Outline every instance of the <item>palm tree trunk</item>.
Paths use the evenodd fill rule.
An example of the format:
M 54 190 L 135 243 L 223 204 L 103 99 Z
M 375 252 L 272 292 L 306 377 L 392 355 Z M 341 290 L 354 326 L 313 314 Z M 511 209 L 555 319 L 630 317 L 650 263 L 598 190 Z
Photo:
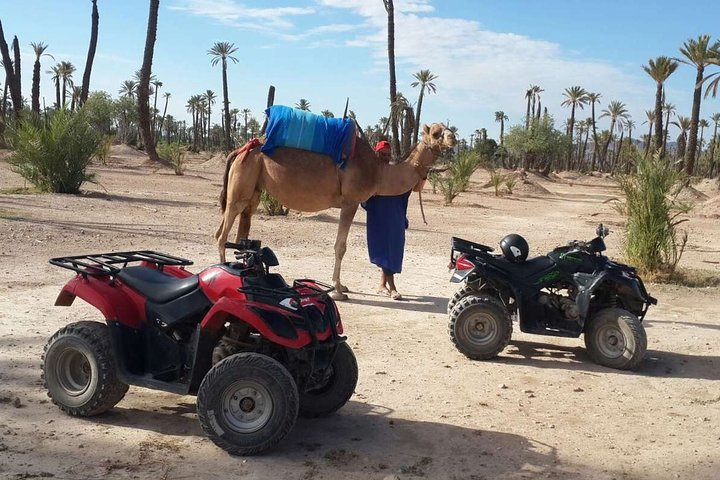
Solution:
M 595 165 L 598 147 L 598 139 L 596 130 L 595 107 L 595 102 L 592 102 L 591 112 L 592 116 L 592 130 L 594 143 L 593 148 L 593 153 L 591 163 L 591 173 L 595 169 Z
M 421 83 L 421 87 L 418 99 L 417 109 L 415 121 L 415 127 L 413 133 L 413 139 L 412 144 L 416 144 L 418 140 L 419 132 L 420 118 L 423 99 L 424 95 L 424 91 L 425 87 Z
M 714 128 L 713 138 L 711 143 L 709 155 L 710 161 L 710 171 L 709 176 L 712 177 L 715 161 L 714 157 L 716 145 L 718 141 L 718 124 L 716 121 Z
M 704 67 L 702 64 L 697 67 L 697 72 L 693 98 L 693 103 L 691 117 L 691 123 L 685 158 L 685 173 L 692 176 L 694 169 L 697 150 L 697 142 L 700 108 L 702 96 L 702 82 L 704 74 Z
M 60 86 L 60 82 L 59 78 L 58 78 L 55 83 L 56 95 L 56 109 L 60 109 L 61 107 L 61 101 Z
M 653 124 L 649 122 L 647 123 L 650 123 L 648 136 L 645 145 L 645 149 L 644 156 L 647 157 L 649 152 L 650 145 L 652 141 L 653 137 L 652 139 Z
M 666 115 L 665 128 L 664 134 L 662 140 L 662 146 L 661 144 L 662 151 L 661 155 L 664 156 L 666 152 L 667 146 L 667 141 L 669 134 L 669 124 L 670 112 L 668 111 Z M 660 126 L 662 127 L 662 123 Z
M 619 161 L 623 145 L 624 130 L 621 130 L 621 134 L 618 146 L 616 150 L 614 162 L 613 171 L 615 170 Z
M 39 93 L 40 95 L 40 73 L 41 65 L 39 59 L 36 59 L 33 69 L 32 85 L 31 94 L 31 107 L 32 111 L 39 114 L 40 110 Z
M 655 113 L 655 130 L 656 134 L 654 151 L 661 151 L 663 155 L 665 151 L 665 145 L 663 133 L 662 114 L 662 105 L 663 87 L 662 83 L 658 82 L 656 90 Z
M 590 129 L 588 128 L 586 132 L 585 139 L 583 146 L 582 151 L 578 159 L 577 165 L 577 169 L 582 171 L 582 164 L 584 163 L 585 159 L 587 146 L 589 139 L 590 133 Z
M 568 153 L 567 166 L 568 171 L 573 160 L 572 158 L 573 146 L 573 136 L 574 130 L 575 112 L 576 104 L 574 103 L 572 104 L 569 131 L 570 147 Z
M 62 82 L 62 107 L 64 108 L 66 104 L 66 95 L 67 97 L 66 85 L 67 81 L 65 77 L 63 77 Z
M 150 161 L 155 162 L 161 161 L 156 151 L 151 130 L 149 99 L 149 87 L 155 43 L 156 39 L 159 4 L 159 0 L 150 0 L 148 22 L 143 61 L 138 89 L 138 98 L 139 120 L 142 137 Z
M 526 121 L 526 130 L 529 129 L 530 119 L 530 108 L 531 100 L 530 96 L 527 96 L 527 102 Z
M 227 76 L 227 67 L 226 60 L 224 57 L 222 60 L 222 70 L 223 92 L 224 110 L 223 114 L 224 122 L 225 143 L 225 147 L 228 152 L 233 148 L 230 133 L 230 123 L 229 100 Z
M 81 105 L 85 103 L 88 97 L 91 72 L 97 45 L 98 36 L 99 16 L 97 6 L 97 0 L 92 0 L 93 7 L 92 8 L 91 23 L 92 21 L 91 30 L 91 36 L 81 88 L 81 93 L 79 103 Z
M 158 135 L 161 139 L 162 135 L 162 131 L 165 119 L 169 100 L 170 96 L 166 96 L 165 98 L 165 102 L 163 114 L 161 118 L 158 130 Z
M 500 146 L 503 146 L 504 140 L 504 118 L 501 118 L 501 122 L 500 139 Z
M 395 105 L 397 96 L 395 62 L 394 41 L 394 0 L 383 0 L 384 5 L 387 13 L 388 23 L 388 30 L 387 34 L 388 40 L 389 81 L 390 85 L 390 101 L 391 105 Z M 400 142 L 398 126 L 398 120 L 397 115 L 391 115 L 392 141 L 392 147 L 393 153 L 396 159 L 400 151 Z
M 603 166 L 606 166 L 607 162 L 607 156 L 609 148 L 610 143 L 613 138 L 614 129 L 615 125 L 615 119 L 613 118 L 611 122 L 608 139 L 607 140 L 603 148 L 602 161 Z

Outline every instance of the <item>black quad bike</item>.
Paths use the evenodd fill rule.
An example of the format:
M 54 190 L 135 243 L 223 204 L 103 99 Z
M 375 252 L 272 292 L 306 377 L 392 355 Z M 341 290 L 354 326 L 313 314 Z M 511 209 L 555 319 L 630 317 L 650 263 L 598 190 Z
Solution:
M 595 363 L 618 369 L 633 369 L 643 359 L 647 346 L 646 333 L 641 322 L 651 304 L 657 304 L 657 300 L 648 294 L 642 281 L 634 268 L 612 261 L 601 253 L 606 249 L 604 238 L 610 231 L 601 224 L 596 230 L 597 237 L 590 241 L 570 241 L 567 245 L 558 247 L 546 255 L 527 260 L 527 243 L 518 235 L 509 235 L 501 241 L 502 255 L 494 255 L 491 247 L 452 237 L 450 268 L 455 270 L 450 282 L 464 283 L 450 300 L 448 306 L 450 336 L 457 349 L 471 359 L 489 359 L 498 355 L 509 343 L 513 329 L 512 318 L 517 321 L 522 332 L 534 334 L 576 338 L 583 334 L 588 353 Z
M 273 251 L 251 240 L 225 246 L 235 249 L 236 261 L 214 265 L 195 275 L 185 269 L 190 260 L 152 251 L 132 251 L 54 258 L 49 263 L 75 271 L 77 275 L 65 285 L 54 304 L 69 307 L 77 296 L 100 310 L 106 322 L 81 321 L 67 325 L 52 336 L 43 351 L 42 378 L 52 401 L 71 416 L 98 416 L 118 403 L 131 385 L 197 396 L 197 414 L 203 430 L 217 445 L 233 454 L 248 455 L 259 453 L 277 444 L 294 426 L 298 414 L 311 417 L 328 415 L 342 407 L 352 396 L 359 376 L 355 356 L 342 335 L 343 328 L 337 307 L 328 294 L 334 287 L 303 278 L 290 284 L 268 268 L 279 264 Z

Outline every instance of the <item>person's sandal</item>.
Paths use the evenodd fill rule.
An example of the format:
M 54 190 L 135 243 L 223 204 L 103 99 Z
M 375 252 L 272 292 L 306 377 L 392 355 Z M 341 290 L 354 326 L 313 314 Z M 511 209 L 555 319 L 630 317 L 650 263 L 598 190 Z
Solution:
M 377 293 L 378 295 L 389 296 L 391 295 L 391 292 L 386 288 L 382 288 L 377 291 Z
M 400 293 L 395 290 L 390 291 L 390 295 L 391 299 L 396 300 L 402 300 L 402 297 Z

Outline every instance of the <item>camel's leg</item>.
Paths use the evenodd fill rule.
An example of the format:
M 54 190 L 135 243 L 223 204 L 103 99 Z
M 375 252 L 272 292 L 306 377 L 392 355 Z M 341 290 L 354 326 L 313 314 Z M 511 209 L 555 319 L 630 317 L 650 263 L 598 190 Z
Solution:
M 340 282 L 341 263 L 347 248 L 347 239 L 351 225 L 358 208 L 358 204 L 344 206 L 341 209 L 336 240 L 334 248 L 335 252 L 335 262 L 333 276 L 333 283 L 335 287 L 335 291 L 331 295 L 334 300 L 345 300 L 349 297 L 344 293 L 350 290 Z
M 242 200 L 236 202 L 228 203 L 222 220 L 220 233 L 217 238 L 217 244 L 221 262 L 225 262 L 226 260 L 225 244 L 237 216 L 246 209 L 249 203 L 247 200 Z
M 251 218 L 256 211 L 260 202 L 260 191 L 256 191 L 252 198 L 248 207 L 241 213 L 236 239 L 236 244 L 241 239 L 249 239 L 249 232 L 251 224 Z

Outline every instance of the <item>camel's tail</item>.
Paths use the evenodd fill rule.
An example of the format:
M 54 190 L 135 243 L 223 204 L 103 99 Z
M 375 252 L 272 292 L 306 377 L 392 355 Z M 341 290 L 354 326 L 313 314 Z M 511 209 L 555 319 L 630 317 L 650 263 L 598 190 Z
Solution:
M 223 212 L 225 211 L 227 204 L 227 194 L 229 175 L 230 168 L 238 156 L 241 163 L 250 151 L 261 144 L 259 140 L 254 138 L 247 143 L 242 147 L 231 152 L 227 158 L 226 163 L 226 167 L 223 179 L 223 185 L 219 200 L 220 200 L 221 210 Z

